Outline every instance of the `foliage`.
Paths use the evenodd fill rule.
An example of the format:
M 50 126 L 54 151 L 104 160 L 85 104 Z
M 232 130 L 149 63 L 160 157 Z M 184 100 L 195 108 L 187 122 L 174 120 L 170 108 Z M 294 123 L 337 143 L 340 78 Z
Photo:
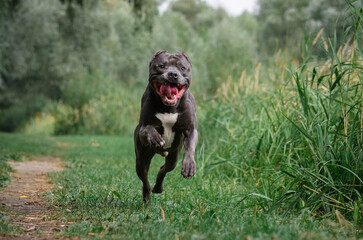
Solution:
M 11 177 L 9 174 L 9 172 L 13 171 L 13 170 L 10 165 L 7 164 L 7 162 L 11 160 L 16 161 L 23 161 L 23 156 L 22 158 L 21 154 L 15 153 L 7 153 L 1 152 L 0 155 L 0 189 L 6 186 L 9 182 L 11 178 Z
M 5 162 L 9 159 L 7 155 L 0 155 L 0 189 L 6 186 L 9 180 L 10 180 L 10 176 L 9 176 L 8 172 L 12 170 L 11 167 Z
M 100 98 L 118 102 L 128 102 L 128 108 L 137 108 L 139 100 L 132 101 L 126 100 L 122 96 L 128 96 L 129 89 L 143 90 L 147 82 L 147 70 L 148 62 L 153 53 L 163 48 L 171 52 L 182 50 L 190 56 L 193 62 L 194 80 L 192 89 L 214 92 L 227 73 L 233 72 L 238 75 L 241 70 L 251 65 L 255 52 L 254 35 L 244 29 L 252 31 L 252 27 L 243 23 L 253 24 L 253 16 L 244 15 L 243 19 L 229 17 L 222 9 L 216 10 L 199 1 L 192 1 L 196 15 L 190 12 L 190 8 L 180 1 L 173 2 L 167 12 L 151 21 L 147 20 L 154 16 L 147 6 L 153 2 L 133 1 L 88 1 L 54 1 L 41 2 L 33 0 L 18 2 L 14 8 L 3 8 L 0 34 L 4 40 L 0 47 L 0 93 L 0 129 L 6 131 L 22 130 L 30 126 L 27 122 L 38 123 L 34 120 L 42 112 L 53 115 L 55 125 L 53 129 L 55 134 L 74 133 L 105 133 L 109 134 L 130 133 L 130 129 L 126 129 L 122 123 L 103 126 L 103 123 L 115 121 L 117 115 L 127 113 L 117 111 L 117 105 L 110 103 L 113 114 L 105 114 L 100 121 L 100 113 L 89 109 L 95 107 Z M 32 107 L 33 103 L 28 99 L 33 99 L 37 102 L 44 101 L 40 107 Z M 140 27 L 144 21 L 153 22 L 152 27 Z M 49 106 L 61 106 L 58 111 L 49 112 Z M 134 116 L 129 123 L 134 125 L 137 120 Z M 113 92 L 114 88 L 119 91 L 119 97 Z
M 263 50 L 271 53 L 275 52 L 280 48 L 294 48 L 304 37 L 304 35 L 316 33 L 323 29 L 322 35 L 326 38 L 332 38 L 337 31 L 337 36 L 343 36 L 344 31 L 352 24 L 349 20 L 350 11 L 345 11 L 347 8 L 345 1 L 335 0 L 331 1 L 327 0 L 320 0 L 316 1 L 308 0 L 295 1 L 273 0 L 258 0 L 260 10 L 257 17 L 260 19 L 261 27 L 259 34 L 259 42 L 263 42 L 262 46 Z
M 236 77 L 240 75 L 242 69 L 250 69 L 253 62 L 253 57 L 256 51 L 256 45 L 253 38 L 251 38 L 249 33 L 245 30 L 243 22 L 239 19 L 229 19 L 225 18 L 210 29 L 208 36 L 209 40 L 205 59 L 206 59 L 206 66 L 215 66 L 212 68 L 208 68 L 208 74 L 210 89 L 218 89 L 220 83 L 224 82 L 226 77 L 229 76 Z M 212 51 L 209 49 L 215 49 Z
M 1 129 L 6 131 L 10 131 L 19 130 L 20 126 L 26 124 L 29 119 L 29 116 L 33 116 L 42 111 L 44 107 L 49 101 L 43 96 L 36 96 L 32 95 L 25 96 L 21 99 L 14 100 L 11 106 L 5 110 L 1 111 L 0 109 L 0 121 Z

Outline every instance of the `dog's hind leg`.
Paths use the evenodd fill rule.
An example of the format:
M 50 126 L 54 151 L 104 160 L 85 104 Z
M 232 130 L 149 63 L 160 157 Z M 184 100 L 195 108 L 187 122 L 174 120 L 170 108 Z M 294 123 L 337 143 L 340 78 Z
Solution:
M 135 130 L 134 139 L 135 148 L 136 160 L 136 171 L 138 176 L 142 182 L 143 184 L 143 198 L 144 202 L 148 202 L 150 200 L 151 188 L 148 179 L 148 173 L 151 160 L 155 154 L 155 152 L 152 148 L 142 146 L 139 136 L 139 126 L 137 126 Z
M 148 173 L 151 160 L 155 153 L 150 151 L 144 151 L 140 150 L 142 151 L 136 153 L 136 171 L 138 176 L 142 182 L 143 184 L 143 199 L 146 203 L 150 200 L 151 188 L 148 179 Z
M 178 161 L 180 150 L 179 148 L 177 151 L 171 152 L 168 155 L 165 160 L 165 164 L 161 166 L 157 176 L 156 182 L 152 190 L 153 193 L 162 193 L 163 189 L 163 181 L 167 173 L 173 170 L 176 166 Z

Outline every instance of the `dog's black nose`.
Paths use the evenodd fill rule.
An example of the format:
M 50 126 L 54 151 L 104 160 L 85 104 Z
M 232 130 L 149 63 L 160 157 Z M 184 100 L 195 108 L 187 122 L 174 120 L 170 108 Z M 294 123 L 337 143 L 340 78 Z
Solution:
M 178 79 L 178 73 L 173 71 L 169 72 L 168 73 L 168 78 L 173 79 Z

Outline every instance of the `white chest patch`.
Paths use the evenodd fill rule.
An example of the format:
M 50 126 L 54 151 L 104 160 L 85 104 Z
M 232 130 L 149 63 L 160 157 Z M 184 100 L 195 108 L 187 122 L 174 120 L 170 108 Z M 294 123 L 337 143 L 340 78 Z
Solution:
M 178 113 L 158 113 L 155 115 L 162 123 L 162 125 L 164 129 L 164 132 L 162 136 L 165 142 L 164 149 L 169 148 L 170 148 L 174 140 L 175 134 L 176 133 L 172 131 L 172 128 L 176 122 L 178 117 Z

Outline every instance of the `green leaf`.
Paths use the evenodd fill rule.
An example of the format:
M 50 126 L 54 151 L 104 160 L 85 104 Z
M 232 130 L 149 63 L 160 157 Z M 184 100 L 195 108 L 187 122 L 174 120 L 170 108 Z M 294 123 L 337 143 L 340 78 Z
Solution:
M 282 115 L 293 124 L 298 131 L 299 131 L 306 137 L 313 142 L 314 142 L 314 140 L 305 129 L 304 129 L 299 126 L 293 121 L 289 118 L 283 113 L 281 112 Z
M 312 74 L 311 85 L 313 85 L 315 77 L 316 77 L 317 73 L 316 69 L 314 66 Z

